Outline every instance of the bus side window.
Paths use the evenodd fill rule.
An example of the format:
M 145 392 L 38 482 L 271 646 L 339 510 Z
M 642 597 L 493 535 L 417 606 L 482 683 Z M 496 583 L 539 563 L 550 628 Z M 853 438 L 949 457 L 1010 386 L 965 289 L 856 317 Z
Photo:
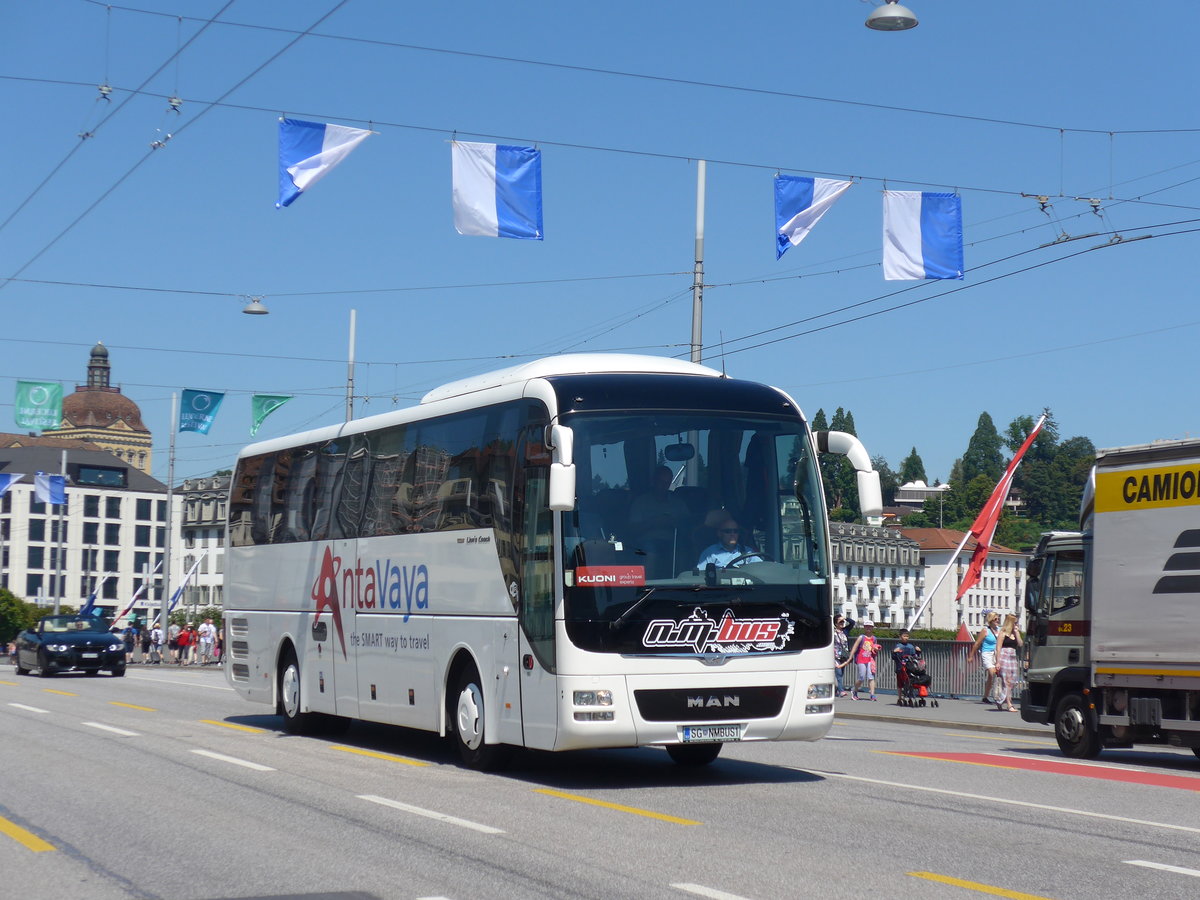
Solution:
M 521 624 L 536 658 L 548 672 L 556 671 L 555 657 L 553 515 L 548 507 L 549 465 L 550 458 L 542 442 L 543 427 L 539 425 L 527 428 L 522 442 L 525 459 L 521 469 L 514 503 L 519 529 L 516 539 L 521 602 L 519 613 Z
M 255 481 L 252 502 L 251 527 L 252 542 L 257 545 L 272 543 L 274 522 L 272 516 L 272 505 L 275 474 L 275 454 L 268 454 L 259 458 L 257 476 Z
M 354 436 L 343 471 L 340 490 L 332 522 L 331 537 L 335 539 L 358 538 L 364 510 L 371 472 L 371 460 L 369 450 L 361 436 Z

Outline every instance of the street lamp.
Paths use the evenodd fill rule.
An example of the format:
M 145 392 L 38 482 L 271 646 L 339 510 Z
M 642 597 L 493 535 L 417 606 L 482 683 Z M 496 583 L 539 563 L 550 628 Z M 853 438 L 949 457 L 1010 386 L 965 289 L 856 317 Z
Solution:
M 250 302 L 245 306 L 242 312 L 249 315 L 264 315 L 269 313 L 269 309 L 262 303 L 262 297 L 255 296 L 250 298 Z
M 885 4 L 875 8 L 866 19 L 865 24 L 868 28 L 881 31 L 900 31 L 912 29 L 917 26 L 918 20 L 913 12 L 895 0 L 886 0 Z

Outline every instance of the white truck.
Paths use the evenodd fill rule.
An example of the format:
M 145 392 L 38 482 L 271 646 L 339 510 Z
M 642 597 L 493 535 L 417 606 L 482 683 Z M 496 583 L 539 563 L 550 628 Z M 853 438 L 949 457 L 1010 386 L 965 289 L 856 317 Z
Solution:
M 1020 703 L 1023 720 L 1054 725 L 1058 746 L 1067 757 L 1094 758 L 1103 748 L 1155 743 L 1190 748 L 1200 758 L 1200 440 L 1193 439 L 1100 450 L 1081 507 L 1081 532 L 1054 532 L 1043 535 L 1027 571 L 1028 638 L 1026 642 L 1027 686 Z

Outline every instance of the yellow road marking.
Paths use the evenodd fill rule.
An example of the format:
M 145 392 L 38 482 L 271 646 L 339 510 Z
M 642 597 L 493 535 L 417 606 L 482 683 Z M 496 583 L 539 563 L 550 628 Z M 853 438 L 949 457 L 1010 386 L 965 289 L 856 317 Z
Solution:
M 535 789 L 535 792 L 551 796 L 610 809 L 614 810 L 682 825 L 701 825 L 701 822 L 680 818 L 655 812 L 622 805 L 549 789 Z
M 261 729 L 249 726 L 215 720 L 199 720 L 204 724 L 209 724 L 249 733 L 259 734 L 266 733 L 266 729 Z
M 893 755 L 897 755 L 921 759 L 930 759 L 936 761 L 1005 769 L 1020 769 L 1021 767 L 1015 764 L 1006 765 L 1001 762 L 994 761 L 990 762 L 958 759 L 946 759 L 935 751 L 924 753 L 916 751 L 892 751 L 876 750 L 871 752 Z
M 0 832 L 6 835 L 34 852 L 42 852 L 56 850 L 56 847 L 52 845 L 26 830 L 4 818 L 0 816 Z
M 15 686 L 19 686 L 19 682 L 5 681 L 0 681 L 0 685 Z
M 108 701 L 111 705 L 143 711 L 157 711 L 156 709 L 148 707 L 117 701 Z
M 430 763 L 385 753 L 365 750 L 351 747 L 334 745 L 331 749 L 354 754 L 414 766 L 428 766 Z
M 1012 900 L 1050 900 L 1050 898 L 1007 889 L 981 883 L 963 880 L 930 872 L 917 871 L 906 873 L 910 876 L 963 888 L 967 890 L 1008 898 Z
M 44 688 L 44 692 L 46 692 L 66 696 L 77 696 L 77 694 L 73 692 L 65 691 L 56 689 Z

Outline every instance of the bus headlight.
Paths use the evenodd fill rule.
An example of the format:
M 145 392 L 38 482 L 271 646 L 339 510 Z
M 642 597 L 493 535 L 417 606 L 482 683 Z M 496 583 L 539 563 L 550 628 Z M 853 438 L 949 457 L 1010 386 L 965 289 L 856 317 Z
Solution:
M 819 683 L 810 685 L 808 689 L 807 698 L 811 700 L 816 699 L 830 699 L 833 695 L 833 683 Z
M 612 690 L 583 690 L 573 692 L 573 704 L 576 706 L 612 706 Z

